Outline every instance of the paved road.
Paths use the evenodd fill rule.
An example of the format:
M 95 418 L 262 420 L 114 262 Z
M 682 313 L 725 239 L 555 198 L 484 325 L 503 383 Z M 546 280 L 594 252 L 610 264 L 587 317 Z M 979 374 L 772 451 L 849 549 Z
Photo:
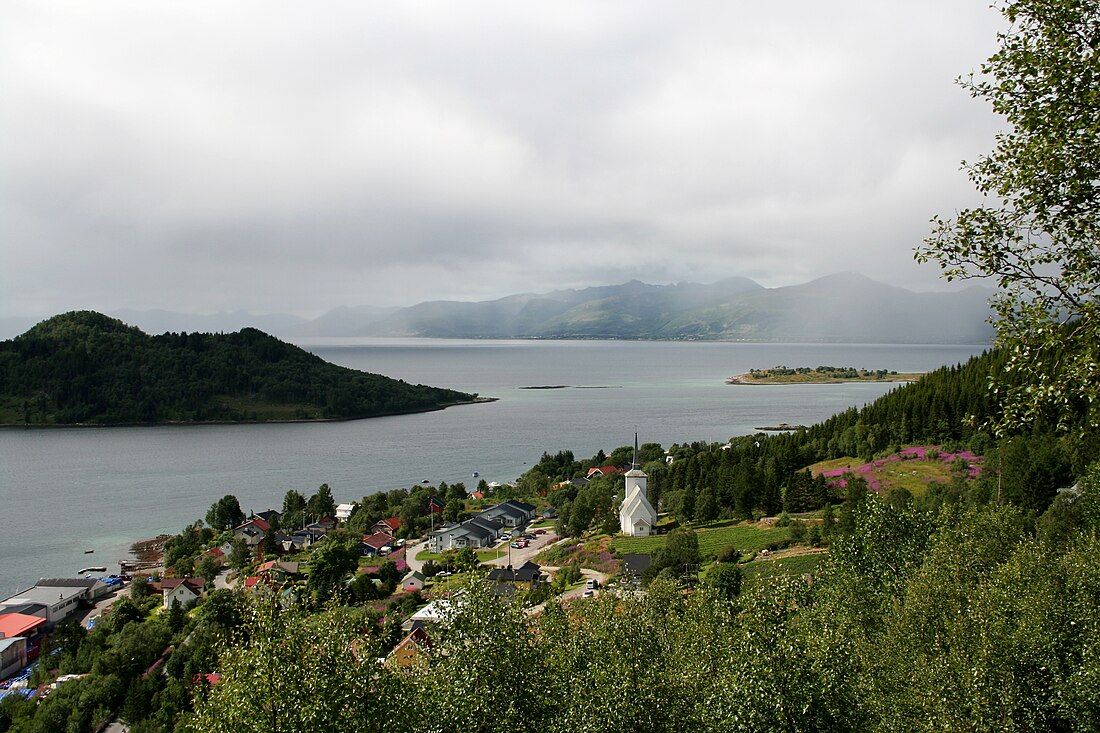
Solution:
M 560 538 L 548 530 L 546 534 L 536 536 L 526 548 L 510 548 L 510 541 L 505 541 L 498 545 L 499 549 L 507 550 L 507 554 L 499 558 L 483 563 L 492 566 L 505 567 L 509 566 L 518 567 L 531 560 L 540 552 L 551 544 L 560 541 Z

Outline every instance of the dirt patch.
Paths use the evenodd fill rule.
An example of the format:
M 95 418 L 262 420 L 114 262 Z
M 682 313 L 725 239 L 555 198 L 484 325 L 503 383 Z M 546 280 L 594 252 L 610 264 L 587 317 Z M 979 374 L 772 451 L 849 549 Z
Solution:
M 136 542 L 131 545 L 131 553 L 139 563 L 158 563 L 163 559 L 166 541 L 174 536 L 169 534 L 162 534 L 154 538 L 141 540 Z

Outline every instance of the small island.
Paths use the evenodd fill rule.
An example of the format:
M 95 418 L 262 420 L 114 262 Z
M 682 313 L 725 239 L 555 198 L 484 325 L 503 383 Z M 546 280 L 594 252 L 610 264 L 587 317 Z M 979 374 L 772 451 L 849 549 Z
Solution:
M 726 384 L 745 385 L 778 384 L 827 384 L 857 382 L 914 382 L 923 377 L 923 373 L 900 373 L 896 371 L 858 369 L 850 367 L 819 366 L 815 368 L 806 367 L 790 368 L 783 365 L 767 369 L 752 369 L 747 373 L 731 376 L 726 379 Z
M 482 401 L 477 395 L 401 381 L 332 364 L 300 348 L 249 327 L 233 333 L 165 333 L 154 337 L 105 315 L 88 311 L 76 311 L 49 318 L 13 340 L 0 342 L 0 425 L 40 426 L 59 425 L 145 425 L 179 423 L 292 422 L 345 420 L 425 411 Z

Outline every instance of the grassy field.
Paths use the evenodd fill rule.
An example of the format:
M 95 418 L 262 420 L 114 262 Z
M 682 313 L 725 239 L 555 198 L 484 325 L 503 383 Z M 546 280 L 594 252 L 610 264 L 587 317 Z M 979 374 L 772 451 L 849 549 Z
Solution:
M 843 457 L 813 464 L 807 468 L 815 475 L 843 470 L 865 475 L 872 489 L 877 488 L 883 493 L 895 487 L 907 489 L 914 497 L 921 497 L 926 493 L 931 483 L 948 483 L 953 477 L 951 464 L 937 458 L 913 458 L 885 462 L 880 465 L 871 465 L 859 458 Z
M 789 528 L 764 527 L 748 523 L 727 523 L 714 524 L 696 529 L 702 557 L 714 556 L 726 546 L 732 546 L 744 553 L 755 552 L 767 547 L 773 543 L 787 539 L 789 535 Z M 666 535 L 638 538 L 624 537 L 614 539 L 610 545 L 619 554 L 633 553 L 650 554 L 663 547 Z
M 792 574 L 800 575 L 815 572 L 827 555 L 826 553 L 813 553 L 809 554 L 794 555 L 771 559 L 758 559 L 742 565 L 746 582 L 756 582 L 781 575 Z

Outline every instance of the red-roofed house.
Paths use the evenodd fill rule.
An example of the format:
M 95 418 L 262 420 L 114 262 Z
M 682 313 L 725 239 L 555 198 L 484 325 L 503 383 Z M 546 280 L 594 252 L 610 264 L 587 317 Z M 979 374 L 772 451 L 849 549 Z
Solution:
M 597 475 L 602 476 L 609 476 L 622 473 L 622 469 L 616 466 L 604 466 L 602 467 L 595 467 L 590 469 L 587 475 L 588 479 Z
M 205 594 L 205 578 L 173 578 L 163 580 L 158 584 L 164 599 L 163 608 L 170 609 L 175 602 L 184 608 L 200 599 Z
M 388 535 L 395 538 L 397 530 L 401 529 L 402 523 L 401 518 L 395 516 L 381 520 L 373 525 L 372 530 L 373 533 L 382 533 Z
M 365 556 L 376 555 L 384 555 L 383 548 L 391 546 L 394 540 L 392 536 L 384 533 L 377 532 L 373 534 L 363 536 L 360 545 L 360 553 Z
M 198 555 L 197 560 L 200 560 L 206 557 L 210 558 L 220 566 L 224 564 L 225 560 L 225 552 L 219 548 L 215 547 L 208 550 Z

